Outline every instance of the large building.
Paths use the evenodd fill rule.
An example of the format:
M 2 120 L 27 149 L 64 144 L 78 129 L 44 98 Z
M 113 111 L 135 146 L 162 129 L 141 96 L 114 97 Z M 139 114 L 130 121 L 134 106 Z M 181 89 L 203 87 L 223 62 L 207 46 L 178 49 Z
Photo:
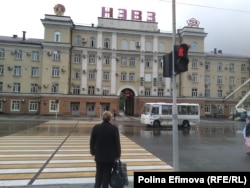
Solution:
M 44 39 L 37 39 L 27 38 L 25 30 L 21 37 L 14 35 L 10 37 L 0 36 L 0 113 L 12 114 L 76 115 L 99 116 L 105 110 L 117 111 L 124 110 L 126 115 L 138 116 L 142 113 L 144 102 L 172 102 L 172 96 L 173 90 L 171 78 L 163 77 L 163 55 L 172 51 L 172 33 L 161 32 L 158 27 L 158 23 L 153 20 L 144 21 L 132 20 L 111 17 L 111 13 L 102 9 L 102 17 L 98 17 L 98 25 L 75 25 L 71 17 L 63 15 L 64 5 L 57 5 L 55 15 L 46 15 L 41 21 L 44 27 Z M 188 71 L 177 75 L 176 92 L 177 102 L 193 102 L 201 104 L 201 116 L 212 116 L 217 115 L 226 116 L 235 113 L 235 104 L 250 90 L 248 84 L 228 100 L 224 101 L 223 98 L 232 92 L 249 78 L 250 59 L 244 56 L 224 54 L 221 50 L 215 49 L 207 54 L 204 50 L 204 41 L 207 34 L 198 24 L 189 24 L 177 31 L 176 40 L 177 44 L 185 43 L 190 45 Z M 190 23 L 199 23 L 194 18 Z M 249 108 L 249 100 L 244 105 Z

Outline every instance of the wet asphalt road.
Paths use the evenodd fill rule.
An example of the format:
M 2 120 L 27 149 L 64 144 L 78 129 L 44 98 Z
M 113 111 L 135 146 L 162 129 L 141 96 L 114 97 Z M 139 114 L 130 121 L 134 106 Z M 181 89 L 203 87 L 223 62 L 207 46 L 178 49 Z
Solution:
M 209 172 L 229 172 L 227 171 L 236 172 L 249 172 L 250 166 L 250 157 L 245 154 L 249 150 L 244 144 L 242 133 L 244 122 L 237 122 L 224 119 L 203 119 L 199 125 L 190 128 L 189 130 L 179 129 L 178 133 L 179 151 L 179 171 L 188 172 L 204 171 Z M 163 128 L 159 130 L 150 128 L 139 123 L 138 118 L 130 119 L 130 121 L 122 118 L 112 122 L 117 125 L 123 134 L 155 155 L 170 165 L 173 165 L 173 135 L 172 130 Z M 20 116 L 19 119 L 12 118 L 12 121 L 16 122 L 20 122 L 28 119 L 34 123 L 47 120 L 43 117 L 32 117 Z M 93 184 L 87 185 L 78 185 L 60 185 L 60 187 L 93 187 Z M 0 124 L 10 121 L 3 116 L 0 116 Z M 89 119 L 89 118 L 84 120 L 91 121 L 95 119 Z M 48 117 L 48 119 L 54 119 L 54 117 Z M 15 132 L 19 130 L 11 130 Z

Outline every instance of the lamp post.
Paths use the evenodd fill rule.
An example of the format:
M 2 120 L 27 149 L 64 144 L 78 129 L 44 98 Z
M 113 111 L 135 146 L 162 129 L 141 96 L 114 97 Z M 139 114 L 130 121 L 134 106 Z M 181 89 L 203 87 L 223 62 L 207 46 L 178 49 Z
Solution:
M 177 114 L 176 95 L 176 73 L 174 67 L 175 57 L 174 53 L 172 53 L 172 76 L 173 94 L 173 121 L 172 125 L 173 133 L 173 166 L 175 171 L 179 171 L 179 153 L 178 148 L 179 150 L 178 143 L 178 119 Z M 172 31 L 173 32 L 172 39 L 172 52 L 174 52 L 175 49 L 174 48 L 176 41 L 176 14 L 175 7 L 176 3 L 175 0 L 172 0 L 172 22 L 173 26 Z

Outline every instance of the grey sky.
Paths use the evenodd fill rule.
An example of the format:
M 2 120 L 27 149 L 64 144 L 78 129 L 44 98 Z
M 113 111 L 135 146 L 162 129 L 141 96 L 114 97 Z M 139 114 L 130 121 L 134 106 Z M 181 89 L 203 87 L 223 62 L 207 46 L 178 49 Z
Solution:
M 118 14 L 118 8 L 126 8 L 129 12 L 132 10 L 141 10 L 146 17 L 146 11 L 152 11 L 156 13 L 156 18 L 159 30 L 171 32 L 172 30 L 172 7 L 171 0 L 90 0 L 92 1 L 84 0 L 45 0 L 41 1 L 35 0 L 6 0 L 1 1 L 0 14 L 1 18 L 6 18 L 1 20 L 1 26 L 0 35 L 7 36 L 11 36 L 14 34 L 22 35 L 22 31 L 27 31 L 27 38 L 43 38 L 43 26 L 39 19 L 43 19 L 45 14 L 54 14 L 53 7 L 59 3 L 63 4 L 66 8 L 65 16 L 70 16 L 75 23 L 84 25 L 93 23 L 97 25 L 97 17 L 101 17 L 101 7 L 112 7 L 115 13 L 113 18 L 116 18 Z M 176 29 L 181 28 L 187 25 L 186 21 L 191 18 L 195 18 L 200 21 L 200 27 L 204 28 L 208 34 L 205 40 L 205 51 L 207 52 L 211 51 L 215 48 L 223 50 L 223 53 L 229 53 L 250 56 L 250 45 L 248 37 L 250 30 L 250 0 L 201 0 L 176 0 Z M 144 16 L 142 21 L 145 21 Z

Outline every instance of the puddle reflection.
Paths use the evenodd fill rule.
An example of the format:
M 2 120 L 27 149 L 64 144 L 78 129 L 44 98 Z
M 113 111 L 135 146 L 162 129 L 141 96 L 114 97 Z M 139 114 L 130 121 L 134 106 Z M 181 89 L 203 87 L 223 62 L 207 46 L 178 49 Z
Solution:
M 66 136 L 69 134 L 77 136 L 86 135 L 90 135 L 93 126 L 96 122 L 83 122 L 79 123 L 75 121 L 69 122 L 58 123 L 54 122 L 53 123 L 45 122 L 36 122 L 32 121 L 26 122 L 21 122 L 10 121 L 6 122 L 1 122 L 0 129 L 0 136 L 4 136 L 12 134 L 16 135 L 38 135 L 61 136 Z M 238 123 L 225 124 L 207 124 L 198 124 L 189 128 L 179 128 L 178 132 L 184 136 L 188 136 L 191 134 L 195 134 L 206 137 L 211 136 L 222 135 L 229 136 L 233 136 L 237 133 L 242 132 L 243 125 Z M 155 137 L 171 135 L 173 134 L 172 127 L 164 127 L 158 128 L 148 127 L 139 123 L 134 122 L 127 124 L 117 124 L 120 132 L 121 133 L 127 136 L 150 137 Z

